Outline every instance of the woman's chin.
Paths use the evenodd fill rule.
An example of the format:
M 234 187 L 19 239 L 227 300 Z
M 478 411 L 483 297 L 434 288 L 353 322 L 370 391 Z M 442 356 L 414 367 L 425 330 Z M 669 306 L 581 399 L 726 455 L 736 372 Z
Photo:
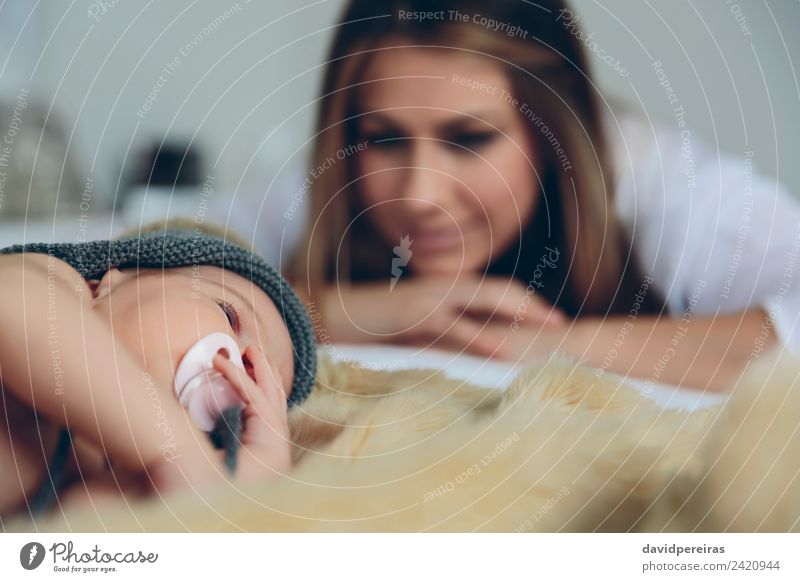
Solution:
M 447 277 L 456 278 L 482 273 L 488 259 L 487 257 L 465 257 L 459 248 L 459 252 L 449 253 L 438 253 L 434 256 L 427 256 L 423 258 L 412 257 L 409 267 L 413 264 L 412 274 L 416 277 Z

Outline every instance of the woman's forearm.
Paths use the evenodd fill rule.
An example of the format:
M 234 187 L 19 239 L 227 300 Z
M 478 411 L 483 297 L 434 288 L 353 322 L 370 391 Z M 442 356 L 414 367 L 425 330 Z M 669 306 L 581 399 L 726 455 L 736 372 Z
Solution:
M 775 343 L 776 337 L 771 321 L 761 309 L 751 311 L 723 314 L 716 317 L 677 318 L 646 316 L 635 318 L 621 316 L 602 319 L 586 318 L 576 321 L 565 342 L 567 353 L 591 366 L 613 373 L 629 375 L 655 383 L 665 383 L 721 391 L 729 389 L 749 362 Z

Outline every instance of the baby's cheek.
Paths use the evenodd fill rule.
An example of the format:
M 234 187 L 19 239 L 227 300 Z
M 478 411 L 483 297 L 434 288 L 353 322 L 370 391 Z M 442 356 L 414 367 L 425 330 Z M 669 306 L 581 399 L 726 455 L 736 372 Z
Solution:
M 292 384 L 291 371 L 291 367 L 287 368 L 285 364 L 280 358 L 276 358 L 274 353 L 271 354 L 267 346 L 260 346 L 261 352 L 265 355 L 268 373 L 271 377 L 265 379 L 271 386 L 277 381 L 287 398 L 291 392 Z M 256 379 L 255 375 L 251 373 L 254 365 L 245 358 L 244 361 L 245 368 L 250 376 Z
M 288 398 L 291 393 L 292 384 L 287 380 L 284 377 L 283 382 L 283 384 L 284 392 Z
M 171 390 L 174 381 L 176 369 L 179 362 L 176 353 L 170 351 L 168 347 L 162 342 L 152 339 L 148 342 L 145 338 L 142 355 L 141 364 L 154 383 L 167 389 Z
M 142 328 L 137 321 L 127 321 L 121 318 L 114 321 L 114 334 L 117 350 L 123 350 L 136 361 L 142 369 L 141 385 L 146 389 L 157 390 L 152 394 L 156 399 L 168 397 L 171 392 L 175 374 L 171 355 L 162 334 L 151 334 L 147 328 Z
M 293 378 L 292 371 L 294 364 L 293 360 L 289 359 L 288 364 L 285 358 L 286 354 L 281 354 L 281 357 L 277 358 L 274 356 L 267 355 L 267 362 L 275 377 L 287 398 L 292 392 L 292 382 Z
M 159 384 L 170 387 L 174 378 L 174 373 L 177 366 L 177 358 L 182 354 L 180 344 L 187 340 L 179 341 L 187 334 L 186 325 L 182 330 L 178 328 L 172 329 L 165 322 L 163 313 L 156 313 L 152 310 L 142 309 L 140 314 L 130 318 L 123 324 L 119 326 L 120 330 L 118 334 L 124 336 L 126 346 L 149 375 Z M 188 344 L 183 352 L 189 348 Z
M 280 335 L 280 342 L 274 348 L 277 353 L 271 356 L 267 356 L 270 361 L 271 366 L 278 371 L 285 392 L 288 396 L 291 392 L 294 375 L 294 351 L 288 331 Z

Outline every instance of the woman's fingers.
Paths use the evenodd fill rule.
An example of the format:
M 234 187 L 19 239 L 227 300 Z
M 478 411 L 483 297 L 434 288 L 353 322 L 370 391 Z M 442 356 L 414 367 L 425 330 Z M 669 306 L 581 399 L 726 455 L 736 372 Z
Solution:
M 512 346 L 503 347 L 504 338 L 522 328 L 537 330 L 561 331 L 567 327 L 568 320 L 562 311 L 550 305 L 534 286 L 527 288 L 517 281 L 496 277 L 479 278 L 470 276 L 456 279 L 445 277 L 425 277 L 403 281 L 393 291 L 372 285 L 358 286 L 356 291 L 345 293 L 338 299 L 348 305 L 347 327 L 360 326 L 361 340 L 419 343 L 422 339 L 488 357 L 510 357 Z M 256 372 L 256 378 L 262 378 L 262 372 Z M 253 357 L 254 365 L 260 358 Z
M 552 328 L 558 328 L 566 324 L 567 320 L 562 311 L 551 305 L 533 290 L 524 287 L 518 282 L 488 278 L 475 281 L 462 285 L 456 293 L 454 299 L 462 304 L 465 312 L 476 316 L 489 314 L 494 318 L 499 318 L 518 325 Z
M 446 329 L 441 330 L 437 338 L 437 342 L 444 343 L 451 349 L 464 350 L 470 353 L 486 357 L 503 357 L 505 338 L 503 334 L 497 332 L 484 324 L 465 316 L 461 316 Z
M 502 358 L 512 357 L 515 350 L 510 338 L 524 327 L 530 330 L 539 329 L 553 331 L 565 329 L 568 323 L 566 316 L 541 297 L 518 283 L 496 278 L 458 280 L 440 306 L 426 317 L 423 334 L 437 343 L 458 350 L 465 350 L 471 353 L 487 357 Z
M 512 322 L 531 327 L 542 327 L 548 329 L 555 329 L 563 327 L 568 323 L 563 311 L 551 305 L 547 301 L 536 295 L 527 293 L 521 297 L 518 306 L 512 318 Z

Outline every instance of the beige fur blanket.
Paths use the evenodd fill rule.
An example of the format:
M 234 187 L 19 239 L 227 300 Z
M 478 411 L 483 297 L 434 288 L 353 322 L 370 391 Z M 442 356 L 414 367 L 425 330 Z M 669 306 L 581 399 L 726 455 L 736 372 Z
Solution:
M 316 390 L 303 406 L 289 412 L 296 464 L 292 474 L 262 483 L 127 504 L 123 502 L 65 515 L 35 525 L 40 529 L 60 531 L 718 531 L 797 531 L 800 527 L 800 433 L 800 391 L 797 362 L 764 358 L 739 382 L 728 405 L 692 413 L 663 409 L 631 388 L 561 360 L 527 368 L 506 391 L 482 389 L 426 371 L 387 372 L 362 369 L 348 364 L 323 361 Z M 34 524 L 17 522 L 12 529 L 32 529 Z

